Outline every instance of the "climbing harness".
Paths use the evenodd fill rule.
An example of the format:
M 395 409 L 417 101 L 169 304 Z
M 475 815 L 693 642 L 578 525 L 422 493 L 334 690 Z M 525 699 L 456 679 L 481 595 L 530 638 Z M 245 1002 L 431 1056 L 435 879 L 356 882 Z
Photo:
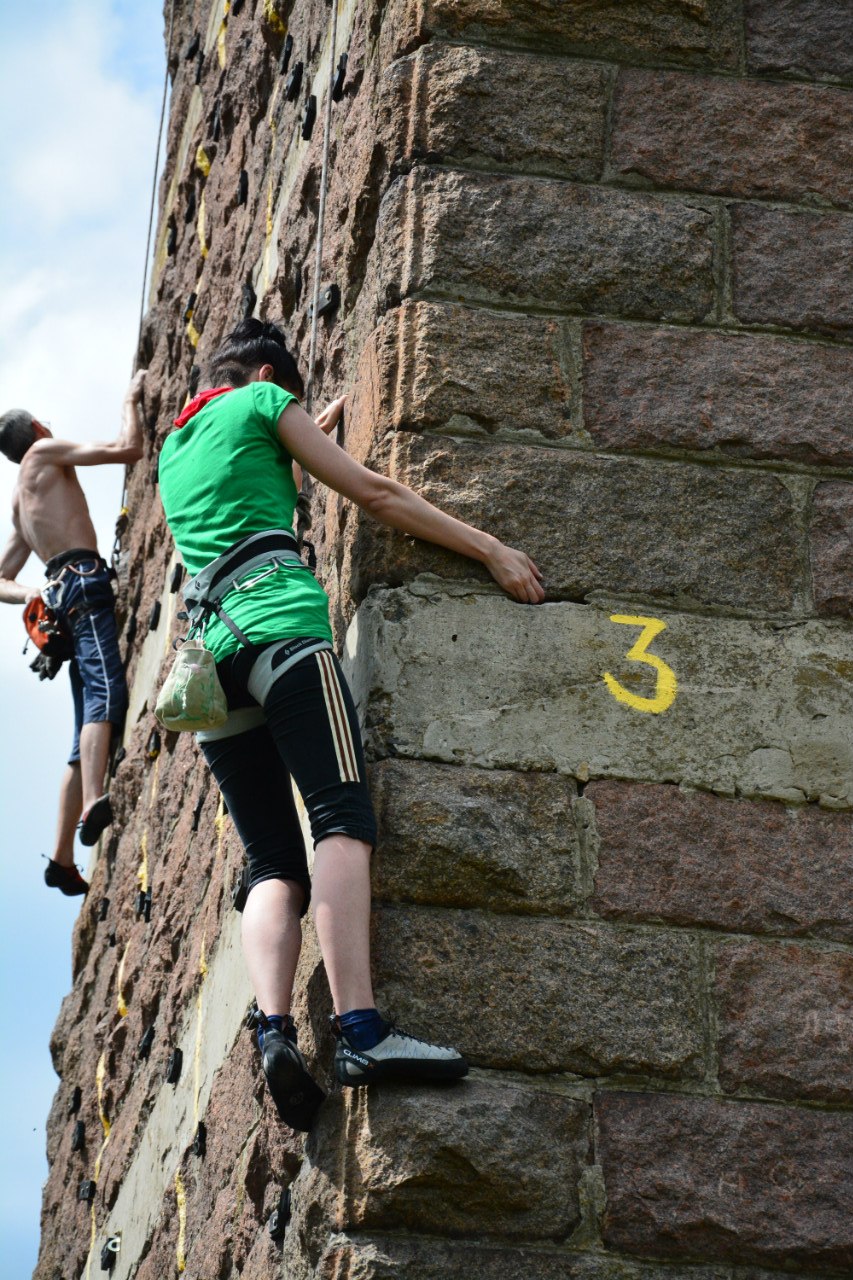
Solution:
M 242 645 L 251 645 L 250 641 L 221 607 L 221 600 L 230 592 L 248 589 L 286 564 L 305 567 L 299 555 L 296 540 L 288 530 L 276 529 L 250 535 L 242 539 L 185 584 L 183 594 L 191 624 L 191 631 L 201 626 L 212 614 L 219 618 Z M 247 582 L 238 581 L 255 568 L 265 570 Z

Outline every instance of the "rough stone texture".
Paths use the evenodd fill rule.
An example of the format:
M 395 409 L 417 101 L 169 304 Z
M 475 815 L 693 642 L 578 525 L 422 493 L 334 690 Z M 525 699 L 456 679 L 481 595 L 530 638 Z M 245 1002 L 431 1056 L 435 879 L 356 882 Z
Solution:
M 596 924 L 495 917 L 486 913 L 437 911 L 418 908 L 384 908 L 376 913 L 375 958 L 378 1000 L 416 1034 L 432 1034 L 452 1044 L 478 1065 L 528 1071 L 571 1071 L 585 1075 L 639 1072 L 686 1078 L 702 1077 L 704 1042 L 699 956 L 694 940 L 673 934 L 652 936 L 641 930 L 616 929 Z
M 590 3 L 566 6 L 561 0 L 452 0 L 427 0 L 414 6 L 406 0 L 395 0 L 390 27 L 400 48 L 436 34 L 517 45 L 532 45 L 549 51 L 572 52 L 634 61 L 671 62 L 689 65 L 735 67 L 738 61 L 738 32 L 732 0 L 664 0 L 651 6 L 643 0 L 594 0 Z
M 788 612 L 805 585 L 796 541 L 793 494 L 778 477 L 687 466 L 663 467 L 638 460 L 594 457 L 565 450 L 557 451 L 408 435 L 398 435 L 376 465 L 406 484 L 416 484 L 423 496 L 464 521 L 482 526 L 512 546 L 521 543 L 542 571 L 549 599 L 580 599 L 597 590 L 650 597 L 674 604 L 714 604 L 754 611 Z M 359 600 L 375 582 L 401 583 L 424 571 L 446 578 L 471 578 L 476 571 L 470 560 L 388 531 L 367 518 L 358 516 L 351 524 L 351 592 Z
M 452 906 L 474 906 L 496 911 L 565 913 L 576 907 L 584 895 L 578 838 L 571 811 L 577 788 L 563 776 L 455 768 L 423 762 L 385 760 L 374 767 L 371 780 L 379 827 L 379 842 L 373 861 L 373 893 L 380 899 Z
M 769 945 L 741 941 L 722 944 L 716 948 L 716 978 L 719 1036 L 720 1082 L 727 1091 L 743 1089 L 775 1097 L 813 1099 L 825 1102 L 851 1103 L 853 1095 L 853 955 L 844 952 L 820 951 L 797 945 Z
M 390 157 L 395 165 L 414 158 L 457 162 L 472 166 L 495 165 L 524 172 L 593 181 L 601 175 L 609 76 L 605 67 L 483 49 L 428 44 L 411 57 L 394 63 L 389 71 L 387 132 Z
M 678 329 L 587 323 L 583 326 L 583 423 L 596 446 L 617 450 L 687 449 L 693 451 L 716 451 L 729 456 L 842 466 L 853 465 L 853 352 L 843 347 L 760 336 L 694 332 Z
M 853 820 L 848 813 L 833 814 L 813 808 L 727 800 L 707 794 L 667 787 L 607 781 L 590 783 L 583 798 L 594 805 L 597 862 L 593 906 L 603 916 L 638 922 L 662 921 L 683 926 L 707 926 L 741 932 L 787 935 L 804 934 L 853 943 L 853 912 L 848 889 L 853 868 Z
M 658 187 L 798 202 L 825 202 L 847 208 L 853 204 L 853 96 L 847 90 L 698 76 L 684 73 L 623 70 L 618 77 L 613 109 L 611 164 L 618 175 L 637 175 Z
M 853 1115 L 690 1097 L 617 1093 L 597 1095 L 596 1108 L 599 1132 L 598 1152 L 603 1168 L 608 1201 L 602 1228 L 606 1245 L 640 1255 L 800 1268 L 807 1274 L 845 1273 L 853 1264 Z
M 830 333 L 849 338 L 853 316 L 853 219 L 841 214 L 822 214 L 738 205 L 732 210 L 733 260 L 733 311 L 743 323 L 775 325 Z
M 316 1198 L 333 1194 L 337 1229 L 401 1230 L 450 1236 L 475 1235 L 564 1239 L 580 1219 L 578 1181 L 589 1154 L 590 1103 L 524 1084 L 474 1078 L 447 1088 L 428 1090 L 394 1086 L 347 1094 L 344 1116 L 328 1107 L 293 1193 L 295 1201 L 306 1207 Z M 338 1126 L 343 1125 L 348 1159 L 341 1169 L 336 1144 Z
M 382 204 L 377 235 L 381 256 L 379 275 L 385 302 L 394 302 L 419 290 L 462 300 L 544 306 L 562 311 L 590 310 L 639 318 L 699 321 L 710 315 L 714 302 L 713 260 L 716 235 L 713 212 L 659 197 L 534 179 L 436 172 L 424 169 L 394 184 Z
M 446 1243 L 437 1239 L 409 1240 L 402 1238 L 359 1239 L 337 1240 L 330 1244 L 317 1273 L 319 1280 L 387 1280 L 402 1275 L 417 1275 L 419 1280 L 445 1280 L 449 1277 L 463 1277 L 467 1280 L 638 1280 L 729 1280 L 729 1272 L 716 1268 L 673 1268 L 639 1263 L 610 1254 L 585 1254 L 542 1247 L 520 1249 L 483 1243 Z
M 839 481 L 819 484 L 814 492 L 814 511 L 811 528 L 811 561 L 815 602 L 818 612 L 831 615 L 849 616 L 853 611 L 853 485 Z
M 853 13 L 844 0 L 745 0 L 745 15 L 748 65 L 755 70 L 821 78 L 853 79 Z
M 616 699 L 602 679 L 605 672 L 639 698 L 653 698 L 659 678 L 649 666 L 626 660 L 628 650 L 643 632 L 643 624 L 613 622 L 611 608 L 556 604 L 533 608 L 464 588 L 443 594 L 427 580 L 407 590 L 376 591 L 360 611 L 347 642 L 349 655 L 356 649 L 370 661 L 346 662 L 359 704 L 366 710 L 369 747 L 378 756 L 394 754 L 469 765 L 566 772 L 582 780 L 611 777 L 683 783 L 724 794 L 761 796 L 796 802 L 814 798 L 833 808 L 853 807 L 853 760 L 849 639 L 836 625 L 811 622 L 786 626 L 654 612 L 665 626 L 648 651 L 675 671 L 676 699 L 665 712 L 639 710 Z
M 372 440 L 390 430 L 432 430 L 490 435 L 509 434 L 557 440 L 570 434 L 576 393 L 568 321 L 444 304 L 409 301 L 389 313 L 371 335 L 362 354 L 355 391 L 347 418 L 347 448 L 365 456 Z

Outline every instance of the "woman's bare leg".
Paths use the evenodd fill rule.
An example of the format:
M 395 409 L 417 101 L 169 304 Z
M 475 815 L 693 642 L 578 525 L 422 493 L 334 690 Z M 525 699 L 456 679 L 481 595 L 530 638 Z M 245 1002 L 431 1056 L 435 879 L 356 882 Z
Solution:
M 242 942 L 247 965 L 259 1008 L 267 1015 L 286 1015 L 290 1010 L 294 978 L 301 947 L 301 931 L 300 914 L 304 900 L 304 891 L 295 881 L 271 879 L 256 884 L 250 891 L 243 911 L 242 926 Z
M 312 883 L 312 906 L 315 923 L 336 1013 L 340 1014 L 353 1009 L 372 1008 L 375 1004 L 370 971 L 370 863 L 371 845 L 347 836 L 334 834 L 319 842 L 316 847 Z

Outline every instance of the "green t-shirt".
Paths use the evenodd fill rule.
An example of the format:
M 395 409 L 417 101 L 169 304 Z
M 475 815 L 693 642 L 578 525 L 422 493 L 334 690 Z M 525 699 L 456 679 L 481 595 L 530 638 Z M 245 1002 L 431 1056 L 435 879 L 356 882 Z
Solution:
M 295 397 L 270 382 L 256 382 L 215 397 L 165 440 L 159 459 L 159 486 L 166 518 L 185 567 L 191 577 L 247 535 L 275 528 L 291 529 L 297 497 L 291 458 L 277 435 L 277 419 Z M 286 564 L 244 591 L 232 591 L 222 599 L 222 607 L 254 644 L 303 637 L 332 638 L 327 596 L 307 567 Z M 238 640 L 220 620 L 211 617 L 204 639 L 217 661 L 240 648 Z M 245 575 L 242 582 L 257 576 L 257 568 Z

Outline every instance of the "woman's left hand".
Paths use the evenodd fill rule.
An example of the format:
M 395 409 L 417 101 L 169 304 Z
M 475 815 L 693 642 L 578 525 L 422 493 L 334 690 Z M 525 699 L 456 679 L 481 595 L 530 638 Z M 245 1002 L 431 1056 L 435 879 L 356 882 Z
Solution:
M 328 436 L 337 426 L 343 414 L 346 402 L 347 396 L 343 395 L 330 403 L 315 419 L 317 426 Z

